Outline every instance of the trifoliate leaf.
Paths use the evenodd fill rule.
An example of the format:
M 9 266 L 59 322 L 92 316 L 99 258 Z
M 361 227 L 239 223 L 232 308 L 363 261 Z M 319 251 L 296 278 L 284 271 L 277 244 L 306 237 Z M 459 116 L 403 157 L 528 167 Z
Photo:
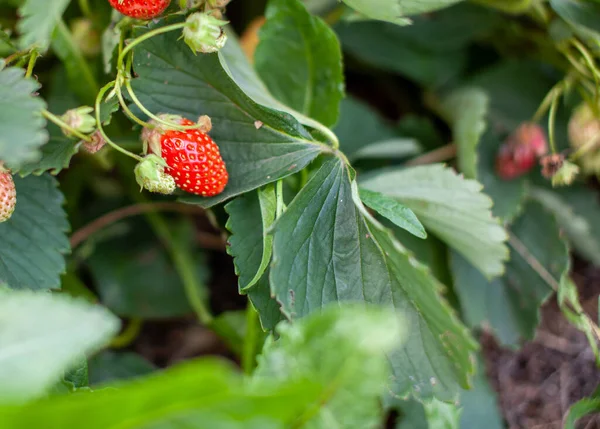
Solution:
M 344 95 L 344 85 L 340 44 L 333 30 L 320 18 L 311 15 L 299 0 L 271 0 L 265 13 L 266 21 L 260 31 L 260 41 L 254 57 L 256 69 L 271 92 L 277 99 L 293 109 L 317 120 L 327 126 L 336 124 L 339 113 L 339 104 Z
M 329 303 L 350 301 L 372 303 L 396 308 L 405 318 L 410 335 L 406 347 L 395 350 L 388 357 L 394 373 L 390 388 L 400 396 L 410 392 L 425 398 L 436 396 L 445 399 L 455 399 L 459 385 L 468 386 L 472 365 L 470 355 L 475 346 L 469 335 L 439 293 L 443 287 L 426 268 L 413 258 L 411 254 L 395 240 L 391 233 L 370 216 L 360 201 L 356 184 L 351 178 L 355 174 L 338 159 L 329 159 L 318 171 L 288 207 L 284 214 L 275 224 L 273 260 L 271 271 L 271 287 L 285 314 L 292 319 L 316 312 Z
M 70 0 L 25 0 L 19 10 L 21 18 L 19 21 L 17 28 L 21 36 L 19 43 L 22 49 L 27 49 L 34 46 L 44 50 L 48 47 L 53 31 L 61 19 L 64 12 L 69 4 Z

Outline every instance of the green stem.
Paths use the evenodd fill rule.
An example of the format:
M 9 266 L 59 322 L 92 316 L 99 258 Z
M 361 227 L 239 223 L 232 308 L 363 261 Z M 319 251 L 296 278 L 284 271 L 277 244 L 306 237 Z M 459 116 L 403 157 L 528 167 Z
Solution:
M 92 15 L 89 4 L 88 0 L 78 0 L 78 3 L 81 10 L 84 16 L 89 19 L 92 19 Z
M 246 311 L 246 331 L 243 346 L 241 361 L 243 372 L 249 375 L 252 373 L 256 365 L 256 356 L 257 352 L 256 348 L 258 337 L 258 331 L 259 321 L 258 314 L 250 300 L 248 300 Z
M 34 48 L 31 52 L 25 77 L 28 78 L 32 76 L 34 67 L 36 62 L 39 55 L 38 51 Z
M 122 332 L 116 337 L 111 341 L 110 347 L 118 349 L 128 347 L 138 336 L 141 330 L 143 322 L 140 318 L 133 318 Z
M 156 122 L 164 125 L 172 129 L 183 131 L 200 128 L 204 125 L 201 124 L 197 124 L 186 126 L 167 121 L 161 118 L 154 114 L 145 107 L 137 97 L 132 87 L 129 79 L 125 79 L 125 84 L 128 94 L 136 106 L 145 114 Z M 154 127 L 155 125 L 149 124 L 150 127 Z
M 108 144 L 114 149 L 138 161 L 138 162 L 143 159 L 139 156 L 134 154 L 122 148 L 111 140 L 104 131 L 100 117 L 100 108 L 101 102 L 105 94 L 116 84 L 113 80 L 103 87 L 99 92 L 96 98 L 95 105 L 95 112 L 97 129 Z
M 213 321 L 213 316 L 200 295 L 201 285 L 198 280 L 193 260 L 190 255 L 187 249 L 177 244 L 167 223 L 162 216 L 154 212 L 148 212 L 146 216 L 152 228 L 166 247 L 174 264 L 176 270 L 182 281 L 186 295 L 200 323 L 206 326 L 210 326 Z M 141 195 L 135 199 L 142 200 Z
M 557 153 L 555 142 L 555 127 L 556 113 L 560 96 L 561 95 L 557 94 L 552 101 L 550 108 L 548 123 L 549 133 L 549 142 L 551 150 L 553 154 Z
M 42 110 L 42 115 L 48 120 L 52 122 L 61 128 L 67 131 L 73 135 L 84 141 L 91 142 L 92 140 L 90 137 L 82 133 L 68 125 L 58 117 L 50 112 L 46 110 Z
M 129 108 L 126 103 L 122 94 L 121 87 L 120 85 L 115 85 L 115 91 L 117 96 L 120 104 L 123 110 L 129 118 L 141 126 L 145 128 L 152 128 L 153 126 L 137 117 Z
M 120 53 L 118 57 L 117 64 L 117 70 L 120 72 L 123 66 L 123 61 L 126 55 L 134 48 L 141 43 L 155 36 L 166 33 L 172 31 L 185 28 L 186 23 L 178 23 L 158 28 L 154 30 L 148 32 L 141 36 L 137 38 L 124 48 Z

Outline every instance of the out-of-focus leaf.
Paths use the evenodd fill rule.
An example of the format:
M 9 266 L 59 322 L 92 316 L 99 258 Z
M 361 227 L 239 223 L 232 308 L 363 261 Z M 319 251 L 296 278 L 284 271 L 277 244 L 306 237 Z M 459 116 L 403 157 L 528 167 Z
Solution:
M 276 380 L 282 384 L 299 378 L 314 380 L 326 387 L 311 418 L 298 427 L 315 429 L 333 427 L 362 429 L 377 426 L 382 419 L 382 410 L 379 405 L 379 400 L 389 376 L 389 367 L 386 361 L 385 354 L 398 346 L 404 337 L 400 319 L 393 311 L 358 306 L 344 306 L 340 308 L 335 305 L 292 324 L 284 323 L 278 326 L 279 339 L 272 341 L 265 347 L 254 376 L 256 380 Z
M 106 350 L 91 358 L 88 364 L 90 385 L 100 385 L 119 380 L 126 380 L 141 377 L 149 374 L 157 370 L 158 368 L 138 354 L 131 352 L 118 352 Z
M 317 17 L 311 16 L 299 0 L 270 0 L 265 14 L 266 20 L 260 31 L 260 42 L 256 50 L 254 58 L 256 69 L 271 92 L 277 99 L 293 109 L 317 120 L 327 126 L 332 126 L 337 122 L 339 111 L 339 104 L 344 95 L 344 85 L 340 44 L 335 34 L 325 22 Z
M 21 49 L 27 49 L 34 46 L 42 50 L 46 49 L 50 42 L 52 34 L 55 28 L 61 20 L 63 14 L 71 0 L 24 0 L 19 10 L 20 18 L 17 28 L 21 36 L 19 42 Z
M 471 5 L 463 4 L 435 13 L 416 17 L 412 26 L 401 27 L 393 24 L 369 21 L 364 21 L 338 24 L 335 28 L 339 35 L 344 49 L 361 60 L 382 69 L 404 75 L 424 86 L 438 86 L 458 78 L 467 66 L 468 57 L 466 49 L 469 44 L 491 33 L 501 21 L 491 10 Z
M 117 314 L 124 317 L 165 318 L 180 316 L 190 313 L 191 309 L 180 277 L 176 271 L 164 247 L 156 241 L 152 233 L 145 225 L 138 222 L 129 222 L 134 226 L 127 235 L 99 243 L 88 261 L 102 303 Z M 198 278 L 204 280 L 208 273 L 202 252 L 197 250 L 189 252 L 194 256 L 194 264 Z M 191 245 L 187 241 L 193 234 L 191 225 L 186 222 L 179 225 L 183 231 L 177 235 L 177 245 L 191 249 Z
M 560 226 L 564 229 L 575 249 L 594 264 L 600 267 L 600 206 L 597 193 L 590 189 L 583 187 L 572 186 L 567 189 L 550 191 L 542 188 L 536 187 L 531 190 L 531 195 L 549 210 L 553 212 Z
M 38 96 L 33 96 L 34 92 L 38 90 L 40 86 L 34 79 L 24 77 L 24 70 L 12 67 L 4 68 L 0 61 L 0 118 L 0 160 L 13 170 L 17 170 L 23 163 L 36 161 L 40 156 L 39 148 L 48 141 L 48 133 L 44 130 L 45 122 L 42 116 L 42 111 L 46 106 L 45 102 Z
M 0 402 L 8 403 L 19 402 L 40 396 L 51 386 L 58 381 L 66 370 L 77 362 L 83 354 L 94 352 L 104 345 L 118 331 L 119 321 L 106 310 L 83 301 L 62 296 L 40 293 L 15 291 L 0 293 Z M 4 425 L 8 423 L 0 418 Z
M 470 264 L 465 261 L 463 257 L 453 252 L 451 262 L 455 288 L 460 301 L 465 320 L 470 327 L 486 326 L 492 329 L 503 344 L 517 346 L 522 338 L 531 339 L 539 322 L 539 308 L 552 292 L 554 286 L 557 290 L 562 276 L 569 270 L 569 259 L 568 250 L 565 240 L 561 237 L 554 217 L 537 203 L 528 203 L 524 213 L 510 227 L 511 258 L 506 267 L 506 272 L 503 277 L 489 282 Z
M 440 9 L 450 6 L 463 0 L 342 0 L 348 5 L 370 18 L 385 21 L 403 25 L 411 22 L 404 17 L 410 15 L 415 15 Z
M 552 8 L 564 19 L 569 22 L 580 25 L 595 31 L 600 31 L 600 4 L 594 0 L 589 1 L 573 0 L 550 0 L 549 2 Z
M 119 427 L 126 422 L 129 428 L 173 428 L 190 427 L 202 429 L 227 428 L 236 421 L 246 422 L 256 420 L 265 420 L 267 429 L 271 427 L 271 421 L 277 424 L 279 429 L 290 426 L 298 416 L 309 409 L 321 394 L 320 385 L 306 380 L 296 381 L 285 385 L 261 384 L 259 389 L 250 389 L 231 366 L 217 360 L 203 360 L 179 365 L 146 377 L 126 382 L 92 392 L 81 392 L 75 395 L 63 395 L 46 398 L 23 406 L 0 406 L 0 420 L 4 426 L 14 429 L 27 429 L 41 427 L 48 429 L 79 429 L 85 421 L 85 429 L 103 429 Z
M 600 412 L 600 393 L 598 390 L 590 397 L 584 398 L 572 405 L 569 409 L 564 421 L 564 429 L 576 429 L 576 424 L 578 420 L 590 414 Z
M 476 88 L 463 88 L 452 93 L 445 98 L 442 103 L 442 111 L 451 124 L 454 142 L 457 146 L 458 150 L 458 161 L 459 169 L 467 179 L 477 179 L 477 147 L 486 128 L 486 122 L 487 108 L 489 100 L 485 92 Z
M 506 233 L 498 221 L 491 214 L 492 201 L 485 194 L 481 193 L 481 185 L 477 182 L 460 177 L 452 170 L 441 165 L 430 165 L 403 169 L 396 168 L 379 170 L 367 175 L 360 181 L 361 187 L 384 194 L 397 199 L 412 210 L 427 229 L 435 234 L 450 246 L 462 254 L 470 261 L 487 277 L 494 277 L 502 274 L 504 270 L 504 262 L 508 257 L 508 250 L 505 244 Z

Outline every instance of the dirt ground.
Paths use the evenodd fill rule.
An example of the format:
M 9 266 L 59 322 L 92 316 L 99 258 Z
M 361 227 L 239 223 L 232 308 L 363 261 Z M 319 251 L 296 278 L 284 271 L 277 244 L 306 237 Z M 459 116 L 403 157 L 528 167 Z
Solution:
M 570 405 L 593 392 L 600 383 L 600 372 L 595 364 L 593 354 L 585 335 L 569 324 L 561 314 L 555 299 L 551 299 L 542 309 L 542 322 L 533 341 L 526 343 L 518 352 L 501 348 L 490 335 L 484 335 L 482 341 L 488 374 L 495 389 L 498 393 L 500 405 L 508 427 L 512 429 L 562 429 L 562 420 Z M 573 272 L 573 278 L 578 286 L 584 308 L 594 320 L 598 320 L 598 296 L 600 292 L 600 269 L 581 261 L 576 261 Z M 600 429 L 600 414 L 579 420 L 578 429 Z

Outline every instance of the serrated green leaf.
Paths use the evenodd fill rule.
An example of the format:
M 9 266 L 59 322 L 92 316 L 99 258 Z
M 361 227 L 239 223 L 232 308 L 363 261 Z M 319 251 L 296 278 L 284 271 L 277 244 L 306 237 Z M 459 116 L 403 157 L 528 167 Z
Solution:
M 77 152 L 80 146 L 78 141 L 65 137 L 60 128 L 54 124 L 50 122 L 47 126 L 50 141 L 41 147 L 41 158 L 33 162 L 29 162 L 21 166 L 17 173 L 23 177 L 31 174 L 40 175 L 47 171 L 54 175 L 56 175 L 69 166 L 72 158 Z M 47 95 L 48 110 L 58 116 L 62 115 L 69 109 L 78 107 L 80 104 L 76 96 L 69 89 L 69 81 L 64 67 L 57 67 L 52 76 Z
M 428 270 L 414 259 L 382 226 L 372 219 L 360 201 L 356 184 L 350 180 L 351 172 L 337 159 L 330 159 L 325 163 L 293 201 L 284 214 L 275 224 L 274 250 L 271 271 L 271 287 L 284 312 L 290 317 L 301 317 L 320 310 L 322 306 L 333 302 L 354 301 L 393 306 L 406 317 L 408 329 L 412 333 L 405 348 L 394 351 L 389 357 L 394 373 L 390 389 L 400 395 L 410 392 L 426 398 L 436 396 L 446 399 L 454 399 L 459 384 L 466 386 L 472 368 L 470 358 L 474 345 L 467 332 L 438 293 L 442 288 Z
M 497 219 L 493 218 L 490 209 L 493 202 L 481 192 L 481 186 L 477 181 L 463 179 L 452 170 L 441 165 L 431 165 L 402 169 L 390 169 L 378 171 L 368 175 L 360 183 L 362 187 L 396 198 L 412 210 L 425 227 L 463 255 L 488 277 L 493 277 L 503 274 L 504 262 L 508 257 L 508 250 L 505 244 L 506 233 Z
M 486 128 L 486 118 L 489 100 L 487 94 L 482 90 L 475 88 L 464 88 L 459 90 L 454 91 L 443 100 L 441 108 L 443 113 L 451 125 L 454 143 L 457 145 L 458 167 L 465 177 L 469 179 L 477 179 L 477 147 Z
M 225 70 L 217 54 L 195 56 L 185 44 L 177 43 L 178 34 L 170 33 L 154 37 L 135 48 L 134 68 L 139 77 L 133 80 L 133 87 L 142 103 L 154 113 L 168 112 L 181 114 L 192 119 L 207 113 L 212 118 L 213 128 L 211 135 L 218 145 L 229 172 L 229 182 L 224 192 L 214 198 L 186 197 L 182 201 L 205 206 L 213 205 L 300 171 L 321 152 L 330 150 L 327 146 L 315 141 L 292 116 L 257 104 L 240 89 Z
M 56 180 L 47 174 L 39 177 L 32 176 L 22 179 L 15 176 L 15 182 L 17 193 L 17 202 L 15 211 L 9 220 L 0 224 L 0 278 L 0 282 L 5 282 L 15 289 L 32 289 L 37 290 L 60 288 L 60 276 L 65 270 L 64 254 L 71 250 L 66 233 L 70 228 L 64 211 L 62 207 L 64 199 Z
M 292 382 L 285 386 L 262 385 L 260 390 L 250 389 L 233 368 L 224 362 L 215 360 L 203 360 L 178 365 L 144 378 L 120 384 L 113 384 L 110 388 L 98 390 L 90 393 L 82 392 L 75 395 L 61 395 L 44 399 L 22 406 L 0 406 L 0 420 L 4 426 L 14 429 L 26 429 L 37 427 L 48 429 L 79 429 L 84 420 L 86 429 L 115 429 L 123 426 L 125 421 L 130 428 L 167 427 L 180 427 L 190 418 L 194 428 L 209 429 L 221 427 L 220 422 L 249 421 L 256 419 L 272 420 L 286 428 L 316 400 L 322 391 L 317 384 L 307 381 Z M 214 425 L 203 424 L 207 421 Z
M 18 291 L 1 293 L 0 301 L 0 402 L 8 403 L 19 402 L 40 396 L 62 377 L 64 371 L 77 362 L 81 355 L 93 352 L 99 349 L 118 331 L 119 320 L 101 307 L 94 306 L 84 301 L 56 295 Z
M 239 290 L 243 292 L 253 287 L 260 279 L 267 269 L 271 259 L 272 251 L 272 236 L 267 232 L 275 219 L 276 201 L 274 186 L 270 185 L 262 189 L 242 195 L 226 205 L 225 210 L 230 215 L 226 227 L 232 234 L 228 241 L 228 253 L 233 257 L 239 279 Z
M 227 43 L 224 48 L 219 51 L 219 55 L 222 65 L 228 74 L 248 97 L 250 97 L 254 102 L 266 107 L 279 111 L 287 113 L 293 117 L 301 124 L 316 129 L 327 130 L 327 127 L 319 122 L 295 110 L 279 101 L 270 93 L 265 84 L 260 78 L 254 68 L 250 63 L 233 32 L 227 31 L 229 37 Z
M 158 368 L 141 356 L 132 352 L 117 352 L 108 350 L 100 353 L 91 358 L 88 364 L 89 370 L 90 385 L 100 385 L 119 380 L 127 380 L 136 378 L 150 374 L 158 369 Z
M 267 270 L 257 284 L 247 292 L 250 300 L 259 314 L 261 325 L 264 331 L 272 331 L 280 321 L 285 320 L 281 310 L 281 306 L 272 295 L 270 283 L 270 270 Z
M 389 368 L 384 355 L 398 346 L 405 335 L 401 323 L 401 318 L 392 311 L 358 306 L 339 306 L 333 305 L 319 313 L 312 315 L 292 324 L 284 323 L 278 326 L 279 339 L 272 341 L 265 347 L 254 375 L 255 381 L 276 380 L 281 383 L 303 378 L 317 381 L 325 387 L 323 395 L 316 404 L 316 408 L 310 419 L 305 419 L 294 426 L 303 429 L 336 427 L 350 429 L 361 429 L 378 426 L 382 417 L 379 400 L 389 376 Z
M 21 36 L 19 42 L 21 49 L 27 49 L 34 46 L 44 50 L 48 47 L 53 31 L 61 19 L 63 14 L 71 0 L 25 0 L 19 10 L 21 18 L 18 23 L 17 28 Z
M 37 160 L 40 155 L 39 148 L 48 141 L 48 133 L 44 130 L 45 122 L 41 113 L 46 106 L 44 101 L 38 96 L 32 94 L 39 89 L 40 85 L 33 79 L 24 77 L 24 70 L 10 67 L 3 69 L 0 64 L 0 115 L 2 119 L 0 123 L 0 160 L 13 169 L 17 169 L 24 163 Z
M 372 19 L 381 20 L 403 25 L 411 22 L 404 17 L 410 15 L 415 15 L 447 7 L 459 2 L 463 0 L 342 0 L 347 4 L 361 13 Z
M 530 192 L 533 198 L 543 205 L 555 215 L 558 222 L 568 236 L 570 241 L 578 252 L 594 264 L 600 267 L 600 222 L 600 205 L 598 201 L 597 193 L 590 189 L 583 187 L 572 186 L 565 190 L 547 190 L 535 186 Z
M 470 264 L 454 251 L 451 256 L 451 263 L 455 287 L 467 324 L 472 327 L 485 325 L 491 328 L 503 344 L 517 346 L 522 338 L 532 339 L 539 321 L 539 307 L 551 294 L 555 285 L 558 290 L 559 281 L 569 268 L 569 257 L 566 242 L 561 236 L 555 220 L 539 203 L 528 203 L 523 214 L 510 227 L 511 260 L 506 264 L 506 273 L 502 278 L 489 282 Z
M 364 204 L 391 221 L 397 226 L 407 231 L 420 238 L 426 238 L 427 234 L 423 226 L 419 221 L 415 214 L 408 208 L 394 199 L 377 192 L 370 191 L 362 188 L 359 193 L 361 199 Z
M 265 14 L 266 20 L 260 31 L 260 42 L 254 55 L 255 67 L 272 94 L 279 100 L 293 109 L 317 120 L 327 126 L 333 126 L 337 121 L 339 113 L 339 104 L 344 95 L 344 82 L 340 44 L 335 34 L 321 18 L 311 16 L 299 0 L 270 0 Z

